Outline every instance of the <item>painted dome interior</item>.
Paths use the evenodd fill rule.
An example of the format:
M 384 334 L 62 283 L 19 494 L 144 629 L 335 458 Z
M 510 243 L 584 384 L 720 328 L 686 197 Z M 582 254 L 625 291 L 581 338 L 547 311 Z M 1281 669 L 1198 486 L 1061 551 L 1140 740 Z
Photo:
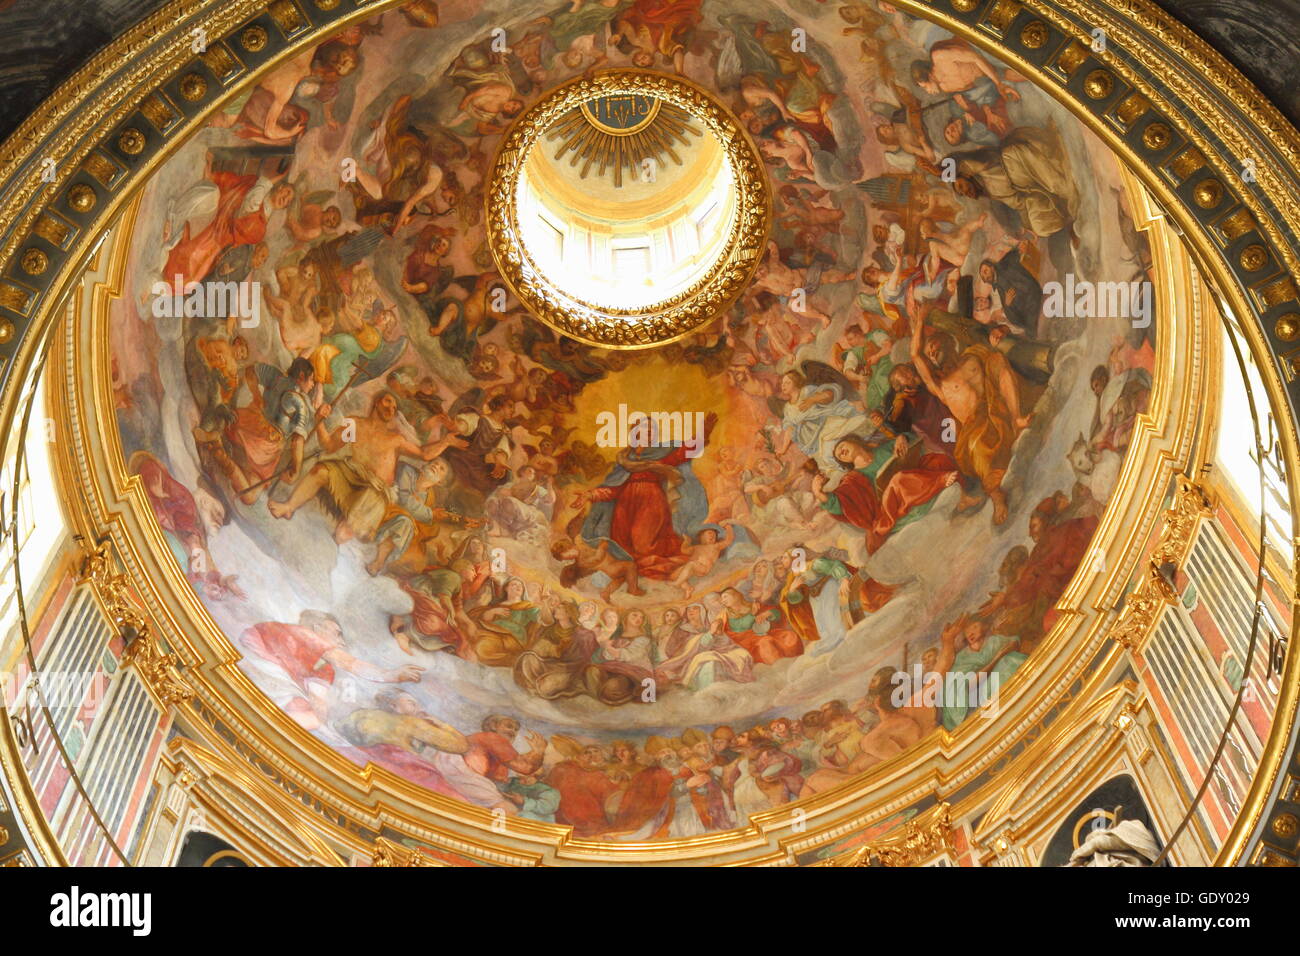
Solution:
M 1151 251 L 1118 158 L 1072 114 L 1024 77 L 939 27 L 886 4 L 743 0 L 593 0 L 571 4 L 455 0 L 394 7 L 285 62 L 235 98 L 152 175 L 135 216 L 125 287 L 110 311 L 111 380 L 124 462 L 140 482 L 174 558 L 259 693 L 334 753 L 470 807 L 571 827 L 578 838 L 647 843 L 745 827 L 754 815 L 858 785 L 879 765 L 956 733 L 980 712 L 985 679 L 1005 698 L 1069 619 L 1056 604 L 1090 563 L 1098 531 L 1158 382 Z M 705 330 L 667 346 L 603 350 L 558 335 L 523 308 L 497 273 L 484 231 L 485 178 L 512 123 L 547 91 L 590 72 L 625 68 L 680 77 L 716 96 L 760 150 L 772 198 L 771 236 L 750 288 Z M 728 225 L 733 183 L 716 144 L 664 110 L 645 164 L 601 162 L 600 128 L 574 115 L 537 147 L 517 200 L 532 254 L 574 293 L 634 305 L 697 279 Z M 905 681 L 912 674 L 970 674 L 981 690 L 937 706 Z M 220 282 L 242 290 L 219 315 L 206 308 Z M 671 814 L 658 791 L 678 779 L 690 793 Z

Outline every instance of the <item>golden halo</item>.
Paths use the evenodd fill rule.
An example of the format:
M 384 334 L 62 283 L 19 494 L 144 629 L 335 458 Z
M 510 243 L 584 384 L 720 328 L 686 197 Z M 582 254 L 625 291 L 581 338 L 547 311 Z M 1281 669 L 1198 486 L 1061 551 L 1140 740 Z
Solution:
M 1103 819 L 1113 826 L 1117 820 L 1114 812 L 1098 809 L 1094 809 L 1080 816 L 1073 830 L 1072 841 L 1074 849 L 1078 849 L 1081 845 L 1080 837 L 1084 826 L 1097 819 Z

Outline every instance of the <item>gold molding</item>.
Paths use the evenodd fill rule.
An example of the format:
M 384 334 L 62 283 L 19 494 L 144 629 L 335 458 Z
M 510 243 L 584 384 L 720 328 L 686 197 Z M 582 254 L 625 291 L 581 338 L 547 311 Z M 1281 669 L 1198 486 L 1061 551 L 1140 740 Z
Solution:
M 239 657 L 171 558 L 137 476 L 129 474 L 116 429 L 98 424 L 114 420 L 107 368 L 109 313 L 112 300 L 122 293 L 136 209 L 133 203 L 108 243 L 109 276 L 96 286 L 89 314 L 77 314 L 62 369 L 90 369 L 90 375 L 70 375 L 57 388 L 68 391 L 68 408 L 79 438 L 58 448 L 85 447 L 88 456 L 64 461 L 56 468 L 68 496 L 89 502 L 86 529 L 111 525 L 159 629 L 196 664 L 186 672 L 199 696 L 177 712 L 187 730 L 217 748 L 210 714 L 224 720 L 242 742 L 228 757 L 306 775 L 319 790 L 313 797 L 362 826 L 375 827 L 382 822 L 453 852 L 480 855 L 486 861 L 527 865 L 572 860 L 609 863 L 700 862 L 778 863 L 881 821 L 929 794 L 950 794 L 1013 741 L 986 721 L 973 721 L 956 732 L 938 731 L 915 749 L 834 790 L 755 815 L 747 827 L 686 840 L 633 844 L 579 840 L 561 825 L 512 821 L 506 838 L 493 831 L 487 812 L 423 792 L 379 768 L 358 769 L 292 723 L 233 665 Z M 1047 640 L 1051 644 L 1021 667 L 1026 679 L 1013 685 L 1004 706 L 1019 714 L 1042 715 L 1054 706 L 1075 674 L 1104 644 L 1107 615 L 1084 610 L 1111 606 L 1105 595 L 1122 590 L 1162 508 L 1160 496 L 1178 471 L 1195 469 L 1192 440 L 1201 410 L 1196 401 L 1204 318 L 1194 298 L 1192 310 L 1175 311 L 1180 294 L 1195 278 L 1167 223 L 1146 213 L 1141 187 L 1126 178 L 1138 223 L 1151 239 L 1159 270 L 1157 314 L 1162 322 L 1151 411 L 1139 421 L 1128 463 L 1103 526 L 1111 529 L 1104 576 L 1080 573 L 1060 604 L 1070 610 Z M 970 813 L 979 801 L 964 798 L 956 811 Z M 937 763 L 945 769 L 937 773 L 920 769 Z M 541 846 L 544 860 L 529 859 Z
M 1122 617 L 1107 635 L 1127 650 L 1134 651 L 1151 632 L 1164 609 L 1177 602 L 1179 596 L 1172 583 L 1172 573 L 1176 573 L 1185 561 L 1202 518 L 1213 514 L 1213 507 L 1205 487 L 1181 475 L 1171 508 L 1164 514 L 1164 527 L 1137 586 L 1127 599 Z M 1166 576 L 1166 568 L 1174 569 L 1170 576 Z
M 1285 334 L 1300 303 L 1294 276 L 1300 271 L 1300 243 L 1288 238 L 1300 234 L 1300 132 L 1218 52 L 1150 0 L 1023 0 L 1020 12 L 1000 27 L 980 15 L 986 0 L 947 4 L 939 0 L 896 0 L 899 8 L 942 24 L 1037 81 L 1095 131 L 1137 173 L 1174 220 L 1203 270 L 1240 319 L 1278 421 L 1289 485 L 1300 483 L 1300 440 L 1295 409 L 1300 399 L 1300 349 Z M 1248 853 L 1248 842 L 1258 840 L 1273 788 L 1293 752 L 1300 705 L 1300 654 L 1289 654 L 1275 720 L 1249 794 L 1215 863 L 1232 866 L 1261 853 Z M 1285 273 L 1261 279 L 1244 275 L 1229 253 L 1252 242 L 1259 235 L 1285 265 Z M 1107 100 L 1091 101 L 1080 93 L 1081 65 L 1090 59 L 1111 69 L 1127 88 Z M 1175 133 L 1198 148 L 1211 165 L 1183 178 L 1162 164 L 1172 159 Z M 1210 211 L 1189 200 L 1197 177 L 1215 172 L 1231 198 Z M 1016 46 L 1017 22 L 1030 26 L 1035 18 L 1046 28 L 1047 40 L 1035 46 L 1021 40 Z M 1089 53 L 1092 29 L 1105 29 L 1108 40 L 1105 52 Z M 1289 502 L 1294 530 L 1300 513 L 1300 495 Z M 1248 160 L 1256 176 L 1249 185 L 1240 174 Z M 1293 623 L 1292 644 L 1300 633 L 1299 618 Z M 1226 145 L 1210 140 L 1209 129 Z M 1147 136 L 1159 127 L 1161 137 Z
M 886 867 L 911 867 L 920 866 L 942 853 L 953 849 L 951 809 L 947 803 L 940 803 L 916 818 L 905 823 L 899 831 L 867 844 L 842 859 L 834 861 L 836 866 L 855 867 L 881 866 Z
M 398 844 L 389 839 L 382 837 L 376 841 L 371 860 L 372 867 L 388 868 L 393 867 L 431 867 L 436 865 L 428 856 L 415 849 Z
M 1293 174 L 1300 165 L 1300 138 L 1265 98 L 1205 44 L 1146 0 L 1028 0 L 1016 7 L 977 0 L 954 2 L 897 0 L 902 9 L 938 22 L 1017 68 L 1082 118 L 1120 157 L 1130 163 L 1177 224 L 1205 270 L 1242 319 L 1279 419 L 1284 421 L 1281 438 L 1293 483 L 1300 460 L 1287 389 L 1292 370 L 1277 344 L 1286 317 L 1274 318 L 1280 308 L 1294 308 L 1294 294 L 1268 292 L 1238 268 L 1240 254 L 1256 232 L 1293 274 L 1298 252 L 1287 236 L 1300 233 L 1300 210 Z M 273 57 L 209 84 L 209 63 L 189 50 L 189 29 L 201 21 L 217 39 L 264 9 L 254 0 L 177 0 L 105 50 L 63 87 L 0 150 L 0 221 L 10 225 L 0 244 L 0 322 L 9 323 L 2 351 L 8 376 L 0 400 L 0 434 L 9 435 L 19 384 L 60 312 L 54 306 L 80 273 L 81 263 L 131 193 L 166 156 L 167 148 L 155 149 L 153 132 L 138 163 L 113 165 L 115 132 L 134 105 L 184 73 L 181 90 L 199 91 L 189 75 L 201 75 L 208 89 L 175 102 L 187 116 L 165 133 L 174 146 L 229 97 L 236 95 L 279 57 L 301 50 L 331 30 L 395 5 L 399 0 L 363 3 L 322 20 L 323 2 L 286 5 L 312 22 L 286 44 L 272 31 Z M 1283 698 L 1252 792 L 1218 861 L 1225 863 L 1262 858 L 1246 848 L 1264 813 L 1273 782 L 1286 765 L 1300 684 L 1300 654 L 1288 659 Z M 40 287 L 11 284 L 16 253 L 46 208 L 60 201 L 77 216 L 76 240 L 51 257 Z M 1180 136 L 1198 148 L 1229 196 L 1212 214 L 1186 201 L 1184 192 L 1201 190 L 1197 180 L 1173 178 L 1154 150 L 1163 140 L 1147 134 L 1160 126 L 1168 146 Z M 1098 68 L 1082 69 L 1089 54 L 1078 55 L 1090 22 L 1110 30 L 1113 50 L 1091 57 L 1120 83 L 1113 112 L 1107 99 L 1094 99 L 1080 86 Z M 1229 159 L 1256 161 L 1259 179 L 1254 189 L 1243 188 Z M 32 172 L 41 157 L 54 159 L 59 172 L 56 183 L 43 187 Z M 7 761 L 13 756 L 6 728 L 0 727 Z M 857 819 L 883 816 L 889 807 L 879 806 Z M 1245 229 L 1232 240 L 1219 226 Z M 1211 141 L 1204 130 L 1214 130 L 1227 147 Z M 92 177 L 106 169 L 107 182 Z
M 972 721 L 955 732 L 938 731 L 913 750 L 832 791 L 756 814 L 746 827 L 689 839 L 636 844 L 580 840 L 561 825 L 513 821 L 505 838 L 493 830 L 487 812 L 425 792 L 377 767 L 359 769 L 297 726 L 269 702 L 235 665 L 240 655 L 221 632 L 170 555 L 139 480 L 128 471 L 116 428 L 99 425 L 114 419 L 107 360 L 109 308 L 122 292 L 138 203 L 131 204 L 107 244 L 107 277 L 96 285 L 84 313 L 79 299 L 65 359 L 56 367 L 69 373 L 57 389 L 67 391 L 67 411 L 79 437 L 57 447 L 68 456 L 56 469 L 68 497 L 88 503 L 79 513 L 86 534 L 100 534 L 109 525 L 155 622 L 170 646 L 183 650 L 198 697 L 177 712 L 187 730 L 219 748 L 211 720 L 220 719 L 240 740 L 227 756 L 296 777 L 329 812 L 368 828 L 385 823 L 450 851 L 517 865 L 562 862 L 641 863 L 721 862 L 757 864 L 788 862 L 794 853 L 818 850 L 936 794 L 951 794 L 1014 743 L 1014 736 L 995 732 L 1002 722 Z M 1022 666 L 1003 705 L 1032 727 L 1063 701 L 1062 694 L 1104 643 L 1105 609 L 1125 585 L 1160 511 L 1160 497 L 1177 471 L 1196 468 L 1192 437 L 1196 431 L 1205 317 L 1193 295 L 1194 273 L 1171 228 L 1148 208 L 1145 191 L 1127 174 L 1124 180 L 1139 228 L 1150 237 L 1157 268 L 1157 315 L 1161 324 L 1151 411 L 1141 418 L 1120 484 L 1103 520 L 1108 550 L 1105 575 L 1078 574 L 1060 604 L 1067 612 L 1038 653 Z M 956 812 L 972 813 L 978 801 L 964 798 Z M 1190 296 L 1191 310 L 1175 308 L 1184 294 Z
M 139 607 L 134 597 L 135 592 L 129 576 L 116 570 L 111 542 L 104 537 L 87 553 L 79 573 L 80 580 L 89 584 L 118 636 L 127 642 L 121 660 L 123 666 L 134 667 L 151 694 L 160 702 L 164 711 L 194 698 L 194 690 L 180 674 L 177 656 L 162 650 L 149 620 Z
M 220 821 L 217 831 L 241 849 L 257 848 L 256 856 L 269 857 L 270 864 L 281 867 L 308 864 L 340 867 L 345 862 L 338 848 L 323 836 L 301 813 L 290 798 L 253 772 L 239 760 L 191 739 L 177 738 L 167 743 L 160 769 L 173 773 L 177 784 L 187 791 L 194 804 L 207 817 Z M 266 817 L 254 827 L 246 819 L 251 809 L 260 810 Z M 229 798 L 233 792 L 239 795 L 241 806 Z M 276 839 L 266 840 L 269 831 Z
M 125 666 L 134 666 L 149 690 L 162 705 L 164 710 L 193 699 L 196 693 L 181 675 L 175 655 L 162 651 L 152 633 L 148 633 L 137 638 L 128 645 L 123 655 L 122 662 Z
M 637 70 L 609 70 L 562 84 L 518 117 L 502 139 L 485 194 L 486 240 L 503 279 L 528 311 L 557 332 L 601 348 L 638 349 L 667 344 L 701 329 L 728 309 L 747 287 L 765 251 L 771 216 L 771 199 L 765 164 L 743 127 L 714 95 L 679 77 Z M 596 97 L 622 94 L 642 95 L 675 105 L 690 114 L 720 143 L 734 178 L 737 204 L 731 229 L 715 266 L 688 289 L 664 301 L 636 310 L 605 308 L 567 294 L 546 277 L 529 256 L 521 234 L 515 199 L 528 155 L 558 119 Z
M 102 539 L 86 555 L 79 572 L 79 579 L 90 584 L 97 595 L 108 619 L 119 636 L 129 643 L 149 635 L 152 626 L 136 603 L 128 576 L 116 571 L 111 544 L 107 539 Z

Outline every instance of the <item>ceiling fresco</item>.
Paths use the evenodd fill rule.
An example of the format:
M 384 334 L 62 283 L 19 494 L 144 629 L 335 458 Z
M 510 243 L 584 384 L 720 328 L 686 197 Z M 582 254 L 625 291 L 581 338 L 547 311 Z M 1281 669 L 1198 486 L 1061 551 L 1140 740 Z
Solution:
M 126 287 L 111 314 L 112 389 L 125 453 L 181 566 L 260 690 L 305 729 L 358 765 L 375 764 L 429 790 L 502 814 L 569 825 L 580 838 L 642 841 L 684 838 L 745 825 L 750 816 L 836 787 L 976 714 L 979 693 L 939 700 L 897 675 L 951 673 L 1004 691 L 1056 621 L 1054 606 L 1082 564 L 1153 384 L 1150 254 L 1128 211 L 1117 159 L 1053 99 L 958 38 L 885 4 L 743 0 L 411 3 L 387 11 L 286 62 L 219 114 L 152 177 L 139 208 Z M 557 84 L 609 67 L 678 73 L 727 104 L 762 152 L 773 198 L 772 236 L 750 289 L 709 329 L 675 344 L 639 351 L 602 350 L 564 339 L 527 314 L 501 282 L 484 238 L 484 181 L 510 122 Z M 245 284 L 221 303 L 224 282 Z

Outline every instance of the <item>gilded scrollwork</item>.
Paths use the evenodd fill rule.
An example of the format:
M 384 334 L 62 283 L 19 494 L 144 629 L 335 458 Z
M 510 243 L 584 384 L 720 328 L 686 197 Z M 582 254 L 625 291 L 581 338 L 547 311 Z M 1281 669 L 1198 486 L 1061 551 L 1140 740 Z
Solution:
M 1171 563 L 1162 559 L 1172 555 L 1176 566 L 1186 551 L 1177 549 L 1173 527 L 1178 521 L 1171 520 L 1166 522 L 1166 531 L 1152 556 L 1152 564 L 1146 568 L 1142 583 L 1129 598 L 1124 616 L 1110 635 L 1122 644 L 1121 636 L 1129 637 L 1135 642 L 1148 632 L 1161 608 L 1177 596 L 1170 597 L 1171 587 L 1166 579 L 1160 572 L 1161 565 Z M 1167 30 L 1164 24 L 1146 15 L 1144 9 L 1148 5 L 1127 0 L 1112 0 L 1110 6 L 1123 9 L 1124 13 L 1139 23 L 1143 29 L 1155 33 L 1167 33 L 1172 50 L 1189 59 L 1196 53 L 1185 32 L 1170 25 Z M 1294 132 L 1288 127 L 1270 125 L 1271 116 L 1261 114 L 1254 109 L 1259 96 L 1247 88 L 1242 92 L 1235 83 L 1228 84 L 1227 93 L 1235 101 L 1242 97 L 1250 108 L 1246 112 L 1249 119 L 1265 129 L 1273 146 L 1292 158 L 1296 155 L 1292 148 Z M 637 333 L 629 332 L 622 322 L 596 329 L 611 336 L 613 341 L 602 344 L 632 348 L 651 343 L 634 337 L 640 334 L 649 337 L 659 335 L 669 336 L 669 330 L 655 321 L 647 321 Z M 1297 207 L 1290 193 L 1283 188 L 1279 197 L 1278 180 L 1271 171 L 1261 169 L 1265 177 L 1262 181 L 1260 189 L 1272 199 L 1278 199 L 1282 213 L 1293 219 L 1297 214 Z M 419 855 L 402 847 L 386 850 L 382 845 L 387 841 L 380 841 L 376 844 L 375 865 L 411 865 L 420 861 L 385 863 L 378 860 L 381 855 L 387 853 L 394 859 L 403 859 L 402 854 L 409 853 L 413 856 Z M 1216 76 L 1220 62 L 1213 58 L 1213 54 L 1207 54 L 1209 58 L 1205 71 L 1189 71 L 1187 77 L 1180 75 L 1169 77 L 1170 82 L 1177 84 L 1189 83 L 1198 72 L 1206 76 Z M 4 251 L 6 256 L 16 248 L 15 243 L 28 232 L 27 227 L 39 212 L 39 204 L 33 204 L 33 212 L 24 216 L 22 228 L 14 233 Z M 115 96 L 102 96 L 100 111 L 113 110 L 113 116 L 124 115 L 124 110 L 118 109 L 119 99 Z M 131 606 L 127 606 L 118 625 L 145 623 L 142 615 L 138 618 L 130 615 L 139 615 L 139 610 Z M 157 647 L 142 648 L 134 654 L 141 659 L 148 657 L 151 662 L 173 656 L 160 653 Z M 25 127 L 22 136 L 10 141 L 10 147 L 25 146 L 28 141 L 37 142 L 36 130 Z M 1246 152 L 1251 153 L 1255 151 L 1249 140 L 1242 140 L 1234 128 L 1227 131 L 1229 146 L 1248 145 Z M 127 51 L 119 49 L 113 62 L 114 69 L 141 53 L 137 48 Z M 551 315 L 559 314 L 565 303 L 554 297 L 543 297 L 542 302 L 544 307 L 551 309 Z M 1099 4 L 1068 1 L 1058 6 L 1091 10 Z M 1199 513 L 1195 511 L 1190 519 L 1191 530 L 1183 544 L 1189 544 L 1195 529 Z M 207 10 L 210 5 L 205 3 L 192 3 L 185 6 L 186 11 Z M 1221 108 L 1209 100 L 1201 99 L 1206 107 L 1206 115 L 1211 115 Z M 1271 239 L 1277 235 L 1270 222 L 1265 222 L 1263 227 Z M 84 120 L 84 112 L 74 117 L 81 126 L 88 128 L 91 124 Z M 896 859 L 901 850 L 892 846 L 887 848 L 891 859 Z M 187 40 L 182 34 L 178 41 L 170 44 L 169 49 L 178 48 Z M 886 865 L 904 865 L 885 862 L 887 854 L 881 853 L 876 857 Z M 222 11 L 223 20 L 233 22 L 233 14 Z M 115 593 L 120 597 L 129 597 L 129 591 L 125 589 Z M 14 201 L 15 194 L 11 193 L 7 202 L 13 201 L 13 207 L 17 209 L 18 203 Z M 85 155 L 83 148 L 79 143 L 77 147 L 79 157 Z M 1029 9 L 1038 10 L 1041 4 L 1027 4 Z M 13 153 L 7 156 L 0 156 L 0 160 L 13 160 Z M 251 9 L 257 5 L 240 4 L 241 8 Z M 1171 517 L 1176 512 L 1179 503 L 1177 499 Z M 1146 615 L 1150 615 L 1143 624 L 1138 622 Z M 1127 73 L 1121 69 L 1120 76 L 1128 78 Z M 867 865 L 868 859 L 853 865 Z M 0 171 L 4 171 L 5 162 L 0 162 Z M 951 3 L 952 8 L 963 9 L 955 3 Z M 90 192 L 92 208 L 95 194 Z M 30 190 L 20 198 L 29 198 Z M 317 6 L 325 9 L 324 3 L 318 2 Z M 88 189 L 84 185 L 75 188 L 81 190 Z M 1130 630 L 1124 631 L 1126 620 Z M 899 837 L 906 843 L 906 834 Z M 236 5 L 230 4 L 227 9 L 233 9 Z M 60 134 L 60 139 L 71 139 L 64 136 Z M 913 835 L 913 839 L 920 839 L 919 835 Z M 401 852 L 393 857 L 394 850 Z M 1134 43 L 1140 41 L 1142 37 L 1137 37 Z M 1289 250 L 1283 250 L 1284 255 L 1289 254 Z M 69 98 L 68 102 L 80 103 Z M 619 340 L 618 336 L 625 336 L 624 340 Z M 761 244 L 757 249 L 761 255 Z M 1281 146 L 1279 140 L 1286 140 Z M 493 200 L 490 193 L 489 204 Z M 546 320 L 546 315 L 538 314 Z
M 144 681 L 163 705 L 169 707 L 193 700 L 195 691 L 180 674 L 176 655 L 164 652 L 159 646 L 157 638 L 150 632 L 137 638 L 129 644 L 123 656 L 123 663 L 134 667 Z
M 1153 566 L 1162 567 L 1167 564 L 1180 565 L 1184 559 L 1201 520 L 1212 511 L 1212 501 L 1204 487 L 1186 478 L 1181 478 L 1172 505 L 1165 515 L 1163 533 L 1151 556 Z
M 950 805 L 941 803 L 914 820 L 907 821 L 899 831 L 867 844 L 837 862 L 838 866 L 857 867 L 877 866 L 890 867 L 912 867 L 922 865 L 942 853 L 952 849 L 952 825 L 950 817 Z
M 97 542 L 84 559 L 80 575 L 82 581 L 88 583 L 98 595 L 109 619 L 119 634 L 130 644 L 136 639 L 146 637 L 150 629 L 148 621 L 136 603 L 128 575 L 118 572 L 114 560 L 111 542 L 106 537 Z
M 383 837 L 375 841 L 371 862 L 372 867 L 388 868 L 393 867 L 424 867 L 432 865 L 428 857 L 417 850 L 393 842 Z
M 90 585 L 98 596 L 109 620 L 126 643 L 122 659 L 124 665 L 133 666 L 160 702 L 169 707 L 192 700 L 195 694 L 193 689 L 180 673 L 176 655 L 163 651 L 147 618 L 136 603 L 128 574 L 117 572 L 110 540 L 106 537 L 97 542 L 83 560 L 80 578 Z
M 1178 593 L 1173 584 L 1173 575 L 1185 559 L 1202 518 L 1211 513 L 1212 503 L 1204 487 L 1183 476 L 1170 508 L 1165 512 L 1163 528 L 1140 581 L 1128 597 L 1122 616 L 1109 633 L 1109 638 L 1129 650 L 1134 650 L 1151 630 L 1165 607 L 1178 601 Z
M 1177 596 L 1155 567 L 1148 567 L 1145 577 L 1129 596 L 1122 617 L 1108 635 L 1112 640 L 1129 650 L 1133 650 L 1150 631 L 1165 607 L 1173 603 Z

